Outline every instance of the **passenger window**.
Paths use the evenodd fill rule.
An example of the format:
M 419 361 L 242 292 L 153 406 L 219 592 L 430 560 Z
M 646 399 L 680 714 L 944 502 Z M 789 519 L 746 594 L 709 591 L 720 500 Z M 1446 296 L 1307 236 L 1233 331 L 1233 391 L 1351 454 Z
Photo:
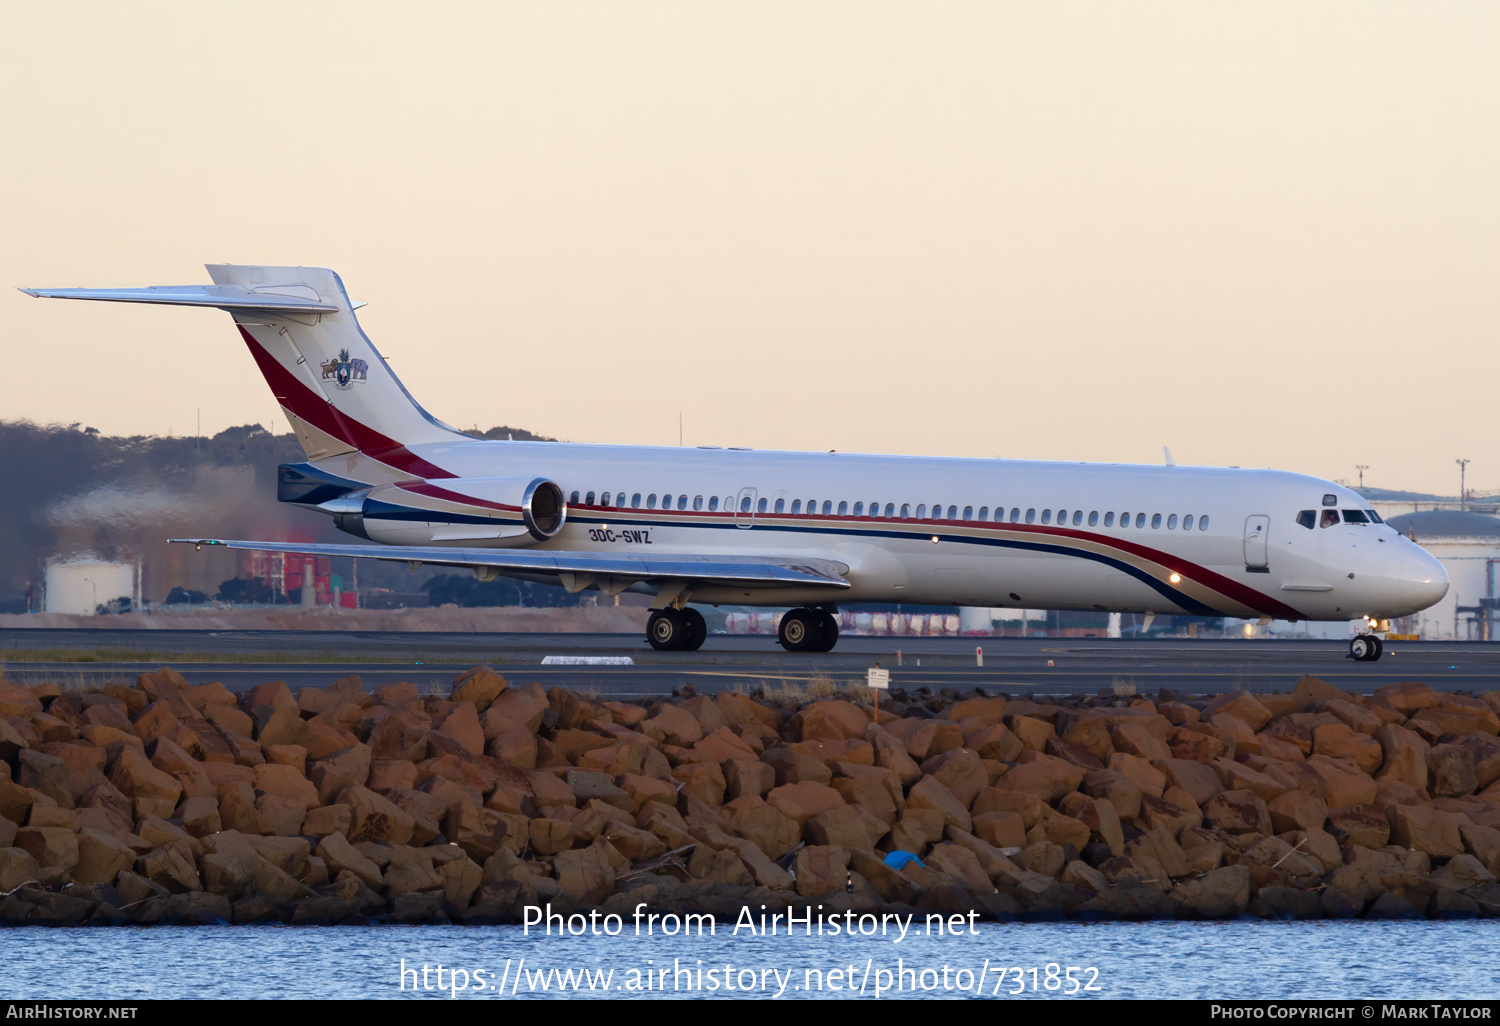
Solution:
M 1115 514 L 1111 511 L 1105 513 L 1104 520 L 1104 527 L 1113 527 Z
M 1080 526 L 1082 521 L 1082 510 L 1074 510 L 1072 517 L 1072 522 L 1073 526 Z
M 802 504 L 801 500 L 793 500 L 791 507 L 791 513 L 796 514 L 800 513 Z
M 1018 506 L 1010 510 L 1010 523 L 1019 523 L 1021 518 L 1021 512 Z
M 1123 512 L 1120 516 L 1119 525 L 1122 529 L 1129 527 L 1131 515 L 1127 512 Z
M 578 506 L 580 502 L 580 492 L 574 490 L 569 499 L 569 505 Z
M 947 512 L 947 519 L 951 521 L 957 519 L 957 513 L 958 511 L 956 506 L 950 505 Z
M 1320 526 L 1326 528 L 1337 525 L 1340 521 L 1339 512 L 1335 509 L 1323 509 L 1321 515 Z
M 855 502 L 853 509 L 853 516 L 859 518 L 863 516 L 864 504 L 861 502 Z M 841 505 L 841 513 L 842 511 L 842 504 Z
M 887 503 L 885 509 L 884 516 L 888 519 L 894 518 L 895 514 L 895 507 L 893 503 Z
M 702 511 L 704 500 L 702 495 L 694 496 L 693 503 L 693 509 L 696 511 Z
M 1201 531 L 1207 531 L 1209 524 L 1209 518 L 1207 515 L 1199 516 L 1199 524 L 1198 529 Z
M 1299 525 L 1310 530 L 1315 529 L 1317 517 L 1315 510 L 1304 510 L 1297 514 L 1296 521 Z
M 1043 509 L 1041 517 L 1041 523 L 1045 525 L 1050 523 L 1052 511 L 1049 509 Z
M 1136 523 L 1135 525 L 1137 529 L 1144 529 L 1146 518 L 1146 514 L 1142 513 L 1138 513 L 1136 516 Z
M 1183 529 L 1186 531 L 1192 530 L 1194 518 L 1193 515 L 1186 515 L 1183 520 Z
M 708 506 L 709 511 L 717 511 L 719 507 L 719 497 L 715 495 L 709 497 Z
M 583 503 L 588 506 L 595 506 L 595 492 L 588 492 Z
M 741 501 L 740 506 L 740 512 L 745 513 L 749 512 L 751 508 L 751 498 L 748 496 L 744 496 Z
M 900 517 L 903 519 L 910 519 L 910 504 L 902 504 L 900 512 Z
M 973 506 L 966 506 L 963 511 L 962 519 L 967 521 L 973 519 Z
M 1367 524 L 1369 522 L 1364 512 L 1359 510 L 1349 510 L 1347 509 L 1342 511 L 1343 519 L 1345 523 L 1354 524 Z
M 757 511 L 761 513 L 767 512 L 768 506 L 768 499 L 763 497 L 759 499 L 757 506 Z
M 1091 528 L 1097 526 L 1099 522 L 1099 515 L 1098 511 L 1091 511 L 1088 520 L 1088 524 Z
M 604 492 L 601 498 L 601 505 L 607 508 L 610 504 L 611 496 L 611 492 Z
M 1173 514 L 1168 517 L 1167 526 L 1169 530 L 1175 530 L 1177 527 L 1178 519 L 1178 515 Z
M 1031 524 L 1035 522 L 1036 518 L 1036 510 L 1033 508 L 1029 508 L 1026 512 L 1025 517 L 1026 524 Z
M 669 510 L 673 507 L 673 496 L 670 494 L 665 494 L 662 498 L 662 508 Z
M 657 497 L 655 493 L 651 493 L 647 499 L 647 509 L 653 509 L 656 507 Z
M 832 511 L 832 500 L 824 500 L 822 504 L 822 515 L 827 516 L 831 515 Z
M 641 504 L 641 493 L 634 493 L 633 495 L 631 504 L 632 508 L 640 508 Z
M 926 504 L 919 504 L 916 513 L 916 519 L 926 519 Z
M 785 504 L 785 499 L 779 498 L 775 501 L 774 512 L 779 514 L 784 512 Z
M 978 518 L 979 522 L 986 522 L 988 519 L 988 507 L 981 506 L 979 511 Z
M 1066 524 L 1068 513 L 1066 509 L 1059 509 L 1057 516 L 1057 521 L 1060 526 Z
M 1152 516 L 1151 523 L 1152 530 L 1160 529 L 1162 522 L 1162 515 L 1158 513 Z
M 677 508 L 680 510 L 687 510 L 688 498 L 685 494 L 678 496 L 677 503 Z

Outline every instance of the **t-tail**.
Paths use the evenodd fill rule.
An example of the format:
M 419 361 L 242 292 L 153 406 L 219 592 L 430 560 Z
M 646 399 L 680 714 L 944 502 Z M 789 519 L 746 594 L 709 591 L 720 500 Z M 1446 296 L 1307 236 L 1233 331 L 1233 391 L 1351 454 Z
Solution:
M 467 436 L 433 418 L 412 398 L 362 330 L 340 277 L 325 268 L 207 264 L 213 285 L 114 289 L 22 289 L 28 294 L 41 297 L 220 308 L 229 313 L 311 461 L 357 451 L 416 476 L 427 476 L 424 462 L 409 452 L 408 445 L 458 440 Z

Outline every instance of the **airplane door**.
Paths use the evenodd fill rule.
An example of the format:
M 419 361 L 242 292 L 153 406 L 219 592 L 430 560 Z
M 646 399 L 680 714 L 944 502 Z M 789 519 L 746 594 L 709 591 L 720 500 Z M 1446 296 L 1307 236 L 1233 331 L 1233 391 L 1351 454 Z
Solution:
M 1269 515 L 1251 515 L 1246 519 L 1244 539 L 1244 557 L 1247 570 L 1268 570 L 1268 543 Z
M 757 492 L 755 488 L 748 487 L 741 490 L 735 498 L 734 513 L 733 517 L 735 526 L 747 529 L 752 527 L 756 510 Z

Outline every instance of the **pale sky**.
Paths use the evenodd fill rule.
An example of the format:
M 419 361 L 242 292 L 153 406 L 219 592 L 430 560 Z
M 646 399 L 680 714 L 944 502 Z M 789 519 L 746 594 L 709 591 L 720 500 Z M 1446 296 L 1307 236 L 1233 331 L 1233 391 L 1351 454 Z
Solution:
M 1492 3 L 693 3 L 0 3 L 0 347 L 0 417 L 90 424 L 108 433 L 186 433 L 272 419 L 277 407 L 223 313 L 34 301 L 10 286 L 206 284 L 203 262 L 327 265 L 342 274 L 371 337 L 427 409 L 460 427 L 508 423 L 570 440 L 677 445 L 681 411 L 686 444 L 1155 463 L 1169 444 L 1179 463 L 1272 466 L 1350 480 L 1363 462 L 1368 485 L 1456 492 L 1456 457 L 1471 457 L 1470 486 L 1500 490 L 1500 455 L 1492 441 L 1500 310 L 1500 7 Z

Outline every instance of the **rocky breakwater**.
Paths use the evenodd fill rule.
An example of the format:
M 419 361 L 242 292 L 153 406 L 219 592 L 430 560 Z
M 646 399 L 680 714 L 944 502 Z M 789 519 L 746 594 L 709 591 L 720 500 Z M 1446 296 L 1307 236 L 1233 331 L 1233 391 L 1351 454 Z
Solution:
M 218 684 L 193 687 L 169 669 L 90 692 L 0 684 L 0 918 L 13 924 L 252 922 L 520 922 L 527 904 L 570 910 L 708 912 L 733 921 L 744 907 L 963 914 L 975 910 L 986 918 L 1453 917 L 1500 914 L 1500 691 L 1472 698 L 1399 683 L 1362 698 L 1307 677 L 1289 694 L 1040 701 L 896 692 L 881 710 L 840 698 L 784 703 L 732 693 L 644 703 L 600 702 L 557 688 L 514 685 L 480 666 L 455 679 L 449 697 L 421 696 L 407 683 L 365 691 L 356 677 L 293 694 L 277 681 L 236 697 Z M 897 869 L 884 856 L 897 850 L 920 856 Z

